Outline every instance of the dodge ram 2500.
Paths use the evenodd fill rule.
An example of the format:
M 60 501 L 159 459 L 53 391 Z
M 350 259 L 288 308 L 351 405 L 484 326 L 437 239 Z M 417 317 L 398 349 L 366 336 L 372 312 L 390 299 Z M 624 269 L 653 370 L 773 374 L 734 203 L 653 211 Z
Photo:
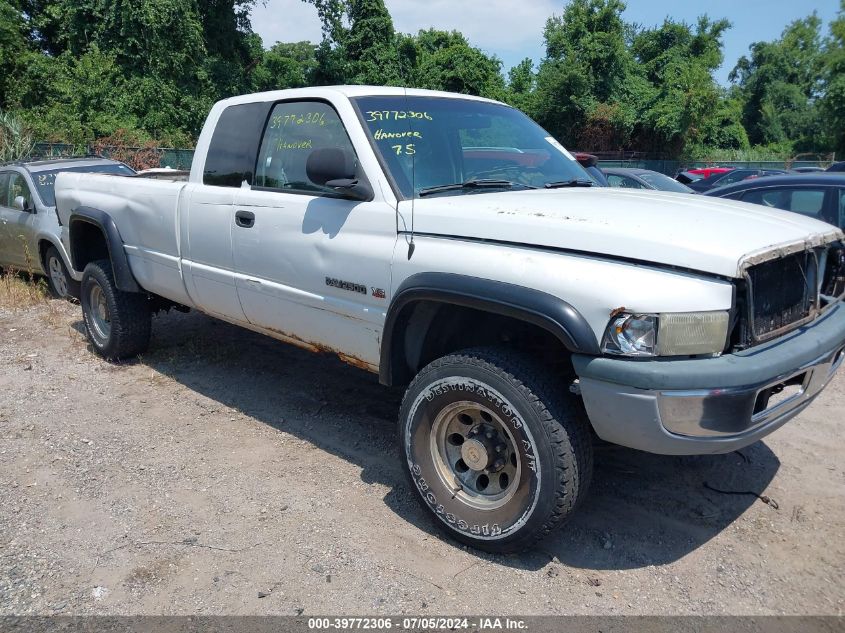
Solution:
M 725 453 L 758 441 L 803 411 L 828 383 L 845 356 L 845 249 L 841 230 L 813 219 L 743 203 L 661 192 L 599 188 L 559 142 L 519 111 L 500 103 L 462 95 L 378 87 L 326 87 L 274 92 L 228 99 L 215 105 L 203 128 L 188 182 L 69 173 L 59 175 L 56 190 L 64 240 L 75 270 L 82 274 L 81 304 L 88 338 L 96 352 L 111 360 L 143 353 L 150 341 L 151 313 L 166 307 L 190 308 L 314 351 L 334 353 L 354 366 L 376 372 L 384 385 L 408 385 L 397 423 L 402 464 L 422 504 L 449 534 L 477 547 L 500 552 L 526 548 L 570 516 L 587 491 L 592 471 L 592 433 L 609 442 L 659 454 Z

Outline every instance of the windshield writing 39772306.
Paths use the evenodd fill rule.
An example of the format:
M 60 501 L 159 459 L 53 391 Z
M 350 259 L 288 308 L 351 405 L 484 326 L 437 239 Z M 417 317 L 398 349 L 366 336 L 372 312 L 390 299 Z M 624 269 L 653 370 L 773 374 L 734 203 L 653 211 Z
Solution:
M 592 182 L 590 177 L 568 152 L 545 131 L 519 110 L 490 101 L 422 96 L 370 96 L 353 99 L 372 141 L 395 185 L 403 197 L 469 195 L 509 189 L 537 189 L 551 183 L 574 182 Z

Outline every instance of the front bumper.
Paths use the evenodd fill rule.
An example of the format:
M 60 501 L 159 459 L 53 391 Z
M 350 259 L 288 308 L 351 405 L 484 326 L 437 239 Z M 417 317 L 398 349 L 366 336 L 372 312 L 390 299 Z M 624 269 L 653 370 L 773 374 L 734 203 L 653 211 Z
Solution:
M 632 360 L 576 355 L 573 360 L 585 406 L 596 433 L 606 441 L 658 454 L 696 454 L 727 453 L 751 444 L 775 430 L 804 410 L 830 381 L 845 359 L 845 304 L 840 303 L 830 309 L 819 319 L 773 341 L 745 351 L 716 358 L 673 360 L 668 359 Z

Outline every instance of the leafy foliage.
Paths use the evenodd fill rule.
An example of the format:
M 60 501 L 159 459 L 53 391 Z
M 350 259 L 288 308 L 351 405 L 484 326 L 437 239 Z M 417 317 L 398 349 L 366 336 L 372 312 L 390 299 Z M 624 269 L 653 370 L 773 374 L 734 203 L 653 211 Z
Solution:
M 822 89 L 821 80 L 823 64 L 823 52 L 821 40 L 821 20 L 814 14 L 807 18 L 795 21 L 786 27 L 780 39 L 770 42 L 757 42 L 752 44 L 750 57 L 741 58 L 731 74 L 731 79 L 736 82 L 742 103 L 742 121 L 752 143 L 759 144 L 777 143 L 785 141 L 794 142 L 796 149 L 811 149 L 816 139 L 818 115 L 815 101 Z
M 154 142 L 137 137 L 124 130 L 120 130 L 113 135 L 97 139 L 92 146 L 93 152 L 99 155 L 103 155 L 127 164 L 137 171 L 159 167 L 161 160 L 161 151 Z
M 26 158 L 32 150 L 34 145 L 31 133 L 22 121 L 10 113 L 5 111 L 0 110 L 0 162 L 7 162 L 19 160 Z
M 840 0 L 840 9 L 837 19 L 830 24 L 830 34 L 824 45 L 824 64 L 822 76 L 823 93 L 819 100 L 819 110 L 822 116 L 822 121 L 826 124 L 824 129 L 827 133 L 826 145 L 833 149 L 841 155 L 845 155 L 845 0 Z
M 627 27 L 620 16 L 626 5 L 620 0 L 572 0 L 561 16 L 550 18 L 545 28 L 546 56 L 538 71 L 537 94 L 532 113 L 539 122 L 571 147 L 586 142 L 598 142 L 601 146 L 625 145 L 633 124 L 634 114 L 625 98 L 631 91 L 637 92 L 644 87 L 632 53 L 626 43 Z M 596 138 L 596 131 L 605 130 L 604 139 Z M 586 127 L 588 138 L 581 138 Z
M 409 86 L 479 95 L 505 101 L 526 111 L 568 146 L 595 151 L 636 150 L 670 158 L 750 153 L 752 146 L 789 154 L 805 150 L 845 152 L 845 0 L 827 36 L 816 14 L 789 24 L 775 42 L 755 42 L 733 70 L 729 90 L 719 85 L 713 75 L 723 62 L 722 42 L 730 22 L 702 17 L 693 25 L 669 19 L 649 29 L 624 22 L 624 0 L 572 0 L 544 26 L 546 56 L 537 66 L 528 58 L 506 72 L 498 58 L 472 45 L 461 32 L 430 29 L 411 34 L 397 33 L 384 0 L 302 0 L 314 6 L 322 24 L 322 42 L 278 42 L 267 48 L 253 31 L 249 16 L 257 0 L 0 0 L 0 106 L 37 139 L 85 145 L 104 138 L 119 146 L 189 146 L 197 136 L 208 109 L 218 99 L 245 92 L 345 83 Z
M 297 43 L 277 43 L 264 53 L 253 74 L 251 88 L 256 91 L 265 91 L 286 88 L 297 88 L 307 86 L 315 83 L 318 69 L 317 52 L 317 46 L 309 42 L 299 42 Z

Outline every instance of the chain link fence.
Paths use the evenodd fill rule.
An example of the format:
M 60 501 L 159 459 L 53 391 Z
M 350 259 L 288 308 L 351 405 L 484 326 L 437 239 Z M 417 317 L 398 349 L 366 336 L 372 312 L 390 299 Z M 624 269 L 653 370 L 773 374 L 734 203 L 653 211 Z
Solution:
M 627 167 L 653 170 L 673 177 L 682 171 L 716 165 L 724 167 L 751 168 L 793 169 L 799 167 L 817 167 L 826 168 L 835 160 L 833 155 L 819 158 L 815 160 L 749 161 L 684 161 L 665 159 L 649 159 L 645 155 L 633 152 L 622 154 L 595 152 L 599 159 L 599 167 Z M 173 148 L 107 147 L 101 149 L 98 155 L 109 157 L 114 153 L 150 152 L 154 151 L 159 160 L 159 167 L 168 167 L 180 170 L 190 170 L 195 150 Z M 35 144 L 32 154 L 32 159 L 57 158 L 75 156 L 87 156 L 96 154 L 90 145 L 82 146 L 60 143 L 39 142 Z
M 800 167 L 816 167 L 827 168 L 831 163 L 827 161 L 716 161 L 712 162 L 698 161 L 693 162 L 673 160 L 632 159 L 628 160 L 609 160 L 599 159 L 599 167 L 627 167 L 653 170 L 672 177 L 676 176 L 679 172 L 691 169 L 702 168 L 716 165 L 722 167 L 772 169 L 794 169 Z
M 61 158 L 81 156 L 92 156 L 96 155 L 109 158 L 118 152 L 122 155 L 135 152 L 154 152 L 159 158 L 159 167 L 168 167 L 180 170 L 190 170 L 194 154 L 194 149 L 162 148 L 123 147 L 103 147 L 97 152 L 89 145 L 77 145 L 62 143 L 39 142 L 35 145 L 30 157 L 35 160 L 54 158 Z
M 724 167 L 762 169 L 793 169 L 801 167 L 818 167 L 823 169 L 829 167 L 836 159 L 835 154 L 802 154 L 787 160 L 750 160 L 744 161 L 736 160 L 685 161 L 669 159 L 658 159 L 650 158 L 647 154 L 639 152 L 598 152 L 590 152 L 597 156 L 600 167 L 625 167 L 654 170 L 674 178 L 679 172 L 692 169 L 716 166 Z

